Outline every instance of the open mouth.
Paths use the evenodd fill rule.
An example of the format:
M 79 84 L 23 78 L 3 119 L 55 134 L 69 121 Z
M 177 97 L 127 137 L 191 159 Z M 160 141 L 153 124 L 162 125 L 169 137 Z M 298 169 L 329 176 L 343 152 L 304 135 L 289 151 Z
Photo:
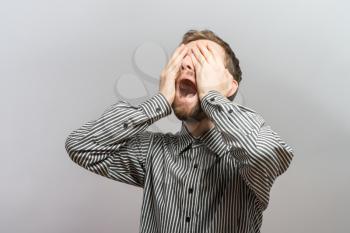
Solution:
M 196 87 L 194 83 L 188 79 L 181 80 L 179 85 L 180 93 L 181 97 L 191 97 L 195 95 L 196 95 L 197 92 Z

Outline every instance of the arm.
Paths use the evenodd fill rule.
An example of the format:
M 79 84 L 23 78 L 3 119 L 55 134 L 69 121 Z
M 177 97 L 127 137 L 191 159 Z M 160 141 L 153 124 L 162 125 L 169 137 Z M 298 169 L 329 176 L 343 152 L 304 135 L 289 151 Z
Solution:
M 209 118 L 214 122 L 215 128 L 220 138 L 219 143 L 221 143 L 223 150 L 231 154 L 234 158 L 238 165 L 240 174 L 250 188 L 256 195 L 260 201 L 264 209 L 267 207 L 269 199 L 269 192 L 276 178 L 286 171 L 293 157 L 293 149 L 283 141 L 271 128 L 258 113 L 253 110 L 230 101 L 218 91 L 212 90 L 207 93 L 201 100 L 201 106 Z
M 79 165 L 93 172 L 111 179 L 133 185 L 143 187 L 145 175 L 147 168 L 147 159 L 149 148 L 152 147 L 152 141 L 154 137 L 154 133 L 145 131 L 148 126 L 161 118 L 171 114 L 172 110 L 171 106 L 175 96 L 175 80 L 183 58 L 187 54 L 187 49 L 182 43 L 174 52 L 160 76 L 159 92 L 151 98 L 138 106 L 132 106 L 128 103 L 124 101 L 120 101 L 110 107 L 96 120 L 88 122 L 84 125 L 70 134 L 66 140 L 65 145 L 67 151 L 71 159 Z
M 161 93 L 158 93 L 138 106 L 133 106 L 125 101 L 119 101 L 108 108 L 104 112 L 98 119 L 85 123 L 84 125 L 70 133 L 65 142 L 65 147 L 70 157 L 74 162 L 88 170 L 111 179 L 136 186 L 143 187 L 146 167 L 147 152 L 152 143 L 153 133 L 145 131 L 148 126 L 161 118 L 171 114 L 171 107 L 167 100 Z

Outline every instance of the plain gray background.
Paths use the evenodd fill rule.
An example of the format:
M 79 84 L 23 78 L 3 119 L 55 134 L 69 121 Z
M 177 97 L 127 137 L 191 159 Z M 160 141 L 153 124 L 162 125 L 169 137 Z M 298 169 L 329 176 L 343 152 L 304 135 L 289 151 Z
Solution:
M 348 151 L 350 131 L 349 88 L 350 17 L 348 13 L 350 5 L 347 1 L 267 0 L 214 1 L 207 3 L 200 1 L 84 1 L 80 0 L 62 1 L 13 1 L 0 1 L 0 23 L 1 131 L 1 169 L 0 232 L 8 233 L 113 232 L 138 232 L 139 220 L 142 197 L 142 189 L 113 181 L 85 170 L 72 162 L 65 151 L 64 142 L 69 133 L 83 124 L 100 116 L 105 109 L 123 97 L 136 103 L 156 93 L 158 76 L 166 61 L 188 29 L 211 29 L 230 44 L 240 60 L 243 74 L 238 101 L 259 112 L 272 127 L 295 151 L 295 157 L 288 171 L 277 179 L 271 192 L 270 205 L 264 213 L 262 232 L 271 233 L 350 232 L 349 221 L 350 211 L 349 164 L 350 160 Z M 177 131 L 180 123 L 172 116 L 159 121 L 149 130 Z

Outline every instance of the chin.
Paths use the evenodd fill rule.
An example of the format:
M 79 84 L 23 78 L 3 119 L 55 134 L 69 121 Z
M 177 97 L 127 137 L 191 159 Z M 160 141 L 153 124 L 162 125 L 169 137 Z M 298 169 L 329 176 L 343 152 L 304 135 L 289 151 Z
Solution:
M 175 115 L 178 119 L 184 121 L 188 121 L 193 120 L 198 121 L 204 118 L 205 116 L 201 108 L 199 98 L 197 94 L 197 93 L 193 95 L 189 95 L 183 96 L 180 92 L 176 92 L 176 94 L 173 104 L 172 102 L 172 107 Z
M 178 78 L 176 82 L 175 89 L 175 98 L 172 104 L 172 107 L 176 116 L 179 120 L 186 121 L 199 121 L 206 117 L 206 116 L 202 110 L 199 97 L 198 95 L 197 88 L 195 81 L 195 76 L 191 75 L 184 74 Z

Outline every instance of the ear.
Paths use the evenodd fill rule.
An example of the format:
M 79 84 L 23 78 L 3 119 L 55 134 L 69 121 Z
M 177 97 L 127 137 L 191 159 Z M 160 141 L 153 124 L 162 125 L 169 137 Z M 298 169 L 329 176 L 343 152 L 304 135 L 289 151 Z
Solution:
M 238 88 L 238 82 L 234 79 L 232 75 L 228 70 L 229 69 L 225 69 L 225 72 L 227 76 L 227 80 L 229 80 L 229 88 L 228 86 L 226 97 L 232 96 L 237 90 Z

